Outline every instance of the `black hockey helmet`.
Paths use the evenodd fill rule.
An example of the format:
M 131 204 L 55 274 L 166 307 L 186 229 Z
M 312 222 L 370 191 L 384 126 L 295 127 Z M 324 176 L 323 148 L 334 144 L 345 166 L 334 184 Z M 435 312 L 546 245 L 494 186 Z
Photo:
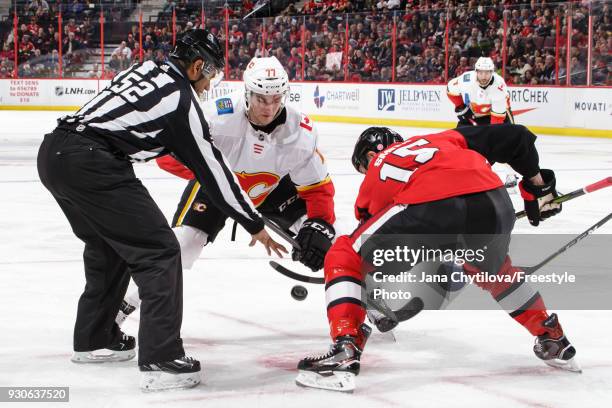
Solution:
M 198 59 L 202 59 L 205 65 L 207 65 L 221 71 L 225 65 L 224 51 L 216 37 L 206 29 L 193 29 L 188 31 L 177 40 L 174 48 L 169 56 L 190 64 Z
M 385 127 L 371 127 L 363 131 L 356 142 L 352 158 L 352 164 L 359 173 L 360 166 L 366 169 L 368 164 L 367 153 L 370 151 L 377 153 L 394 143 L 403 141 L 403 138 L 397 132 Z

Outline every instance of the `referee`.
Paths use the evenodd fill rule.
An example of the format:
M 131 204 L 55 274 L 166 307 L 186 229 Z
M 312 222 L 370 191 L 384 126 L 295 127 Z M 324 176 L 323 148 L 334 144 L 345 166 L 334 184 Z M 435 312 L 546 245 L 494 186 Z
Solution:
M 69 221 L 75 235 L 85 243 L 84 258 L 86 285 L 79 301 L 74 333 L 74 362 L 83 363 L 127 360 L 134 357 L 135 339 L 122 333 L 114 321 L 127 288 L 131 276 L 137 284 L 142 301 L 139 334 L 139 366 L 142 373 L 141 387 L 144 391 L 189 387 L 200 383 L 200 361 L 185 356 L 180 331 L 182 320 L 182 271 L 179 245 L 163 214 L 133 171 L 132 162 L 146 161 L 171 152 L 191 169 L 201 183 L 206 185 L 209 198 L 216 206 L 243 226 L 252 236 L 251 246 L 257 241 L 262 242 L 268 252 L 287 252 L 267 234 L 261 218 L 237 183 L 222 154 L 214 145 L 198 101 L 198 94 L 209 88 L 210 80 L 224 68 L 224 56 L 218 40 L 205 29 L 190 30 L 178 40 L 168 62 L 159 64 L 149 61 L 134 65 L 116 75 L 111 84 L 74 114 L 59 119 L 57 128 L 45 137 L 38 154 L 37 162 L 40 179 L 56 200 Z

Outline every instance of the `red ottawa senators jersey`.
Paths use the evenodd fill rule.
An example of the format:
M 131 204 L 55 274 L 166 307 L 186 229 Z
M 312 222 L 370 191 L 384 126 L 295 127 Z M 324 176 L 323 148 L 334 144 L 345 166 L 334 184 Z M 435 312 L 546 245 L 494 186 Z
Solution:
M 366 176 L 361 185 L 355 206 L 356 215 L 358 219 L 374 214 L 390 204 L 416 204 L 440 200 L 452 197 L 494 189 L 503 185 L 502 181 L 493 171 L 487 158 L 470 146 L 465 136 L 458 130 L 448 130 L 441 133 L 412 137 L 408 140 L 391 145 L 371 160 Z

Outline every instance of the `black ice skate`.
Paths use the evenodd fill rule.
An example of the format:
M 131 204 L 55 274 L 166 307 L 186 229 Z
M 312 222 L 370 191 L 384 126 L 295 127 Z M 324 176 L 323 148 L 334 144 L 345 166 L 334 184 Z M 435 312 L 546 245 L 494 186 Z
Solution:
M 295 383 L 300 386 L 345 392 L 352 392 L 355 387 L 354 377 L 359 374 L 360 368 L 360 357 L 365 343 L 371 332 L 371 328 L 363 323 L 360 328 L 361 336 L 360 340 L 352 336 L 344 336 L 336 338 L 335 342 L 331 346 L 328 352 L 322 355 L 306 357 L 299 362 L 298 367 L 299 373 Z
M 190 357 L 183 357 L 170 361 L 140 365 L 141 377 L 140 387 L 142 391 L 146 392 L 193 387 L 200 383 L 201 379 L 200 373 L 201 369 L 200 362 Z
M 559 324 L 557 315 L 554 313 L 541 324 L 547 330 L 544 334 L 537 336 L 533 350 L 537 357 L 541 359 L 547 364 L 553 367 L 580 373 L 582 370 L 574 358 L 576 351 L 564 334 L 561 325 Z
M 122 332 L 121 333 L 121 339 L 115 344 L 99 350 L 74 352 L 71 361 L 78 363 L 93 363 L 116 362 L 129 360 L 135 357 L 135 347 L 136 345 L 134 336 L 129 336 Z

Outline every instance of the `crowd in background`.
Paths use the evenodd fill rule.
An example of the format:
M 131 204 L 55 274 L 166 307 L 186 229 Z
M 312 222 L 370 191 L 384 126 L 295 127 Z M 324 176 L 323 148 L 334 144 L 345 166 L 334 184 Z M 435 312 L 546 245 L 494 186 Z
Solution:
M 211 1 L 203 11 L 201 1 L 168 0 L 155 16 L 144 24 L 141 48 L 138 23 L 128 20 L 136 4 L 132 2 L 107 0 L 106 19 L 107 56 L 105 66 L 105 77 L 110 77 L 135 61 L 146 60 L 164 61 L 172 48 L 174 26 L 177 37 L 184 31 L 204 25 L 225 40 L 225 22 L 228 17 L 228 79 L 240 79 L 248 61 L 255 56 L 275 55 L 286 67 L 293 80 L 440 83 L 471 69 L 478 56 L 490 56 L 501 74 L 505 54 L 505 78 L 509 84 L 566 84 L 568 63 L 572 86 L 587 84 L 588 26 L 589 7 L 593 18 L 591 82 L 595 85 L 612 85 L 612 14 L 609 1 L 592 2 L 552 3 L 545 1 L 491 0 L 448 1 L 444 0 L 308 0 L 299 8 L 292 2 L 275 17 L 242 19 L 259 6 L 253 0 L 232 0 L 220 2 Z M 71 0 L 62 6 L 63 29 L 61 45 L 59 39 L 56 2 L 34 0 L 23 3 L 18 26 L 18 77 L 39 77 L 58 76 L 59 50 L 61 46 L 64 76 L 101 76 L 101 71 L 96 63 L 89 69 L 82 68 L 85 61 L 91 58 L 92 48 L 99 45 L 99 4 L 89 0 Z M 0 56 L 0 78 L 13 76 L 14 44 L 12 21 L 9 17 Z M 130 28 L 118 38 L 112 38 L 109 28 L 121 22 Z M 569 54 L 567 50 L 567 17 L 571 6 L 571 36 Z M 507 23 L 507 43 L 504 51 L 504 15 Z
M 58 1 L 36 0 L 13 0 L 13 4 L 16 8 L 18 18 L 17 25 L 17 77 L 22 78 L 58 77 L 61 69 L 64 77 L 78 77 L 91 76 L 91 72 L 82 69 L 88 59 L 95 56 L 91 47 L 100 45 L 100 10 L 103 10 L 104 19 L 110 23 L 126 21 L 136 6 L 135 0 L 66 0 Z M 15 47 L 15 34 L 13 16 L 12 12 L 0 22 L 0 36 L 2 40 L 0 54 L 0 78 L 14 77 Z M 98 70 L 98 64 L 94 64 L 94 68 Z M 61 20 L 58 18 L 61 9 Z

